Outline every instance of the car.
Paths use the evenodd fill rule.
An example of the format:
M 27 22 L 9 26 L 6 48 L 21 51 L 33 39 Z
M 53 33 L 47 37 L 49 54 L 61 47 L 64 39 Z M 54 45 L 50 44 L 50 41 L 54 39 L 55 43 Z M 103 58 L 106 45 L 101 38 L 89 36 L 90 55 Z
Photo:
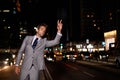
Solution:
M 7 52 L 4 52 L 0 53 L 0 66 L 7 66 L 5 65 L 9 66 L 13 64 L 14 64 L 14 60 L 12 56 L 13 54 Z
M 76 53 L 71 51 L 72 52 L 67 52 L 66 55 L 67 60 L 70 61 L 75 62 L 77 58 L 77 54 Z
M 45 56 L 45 60 L 49 62 L 54 62 L 55 61 L 54 57 L 54 53 L 52 52 L 48 52 L 50 53 L 47 53 L 43 56 Z
M 81 55 L 83 61 L 84 60 L 88 60 L 92 59 L 92 54 L 89 52 L 80 52 L 79 55 Z
M 48 60 L 46 61 L 50 61 L 54 62 L 54 59 L 53 58 L 49 56 L 50 57 L 45 58 Z
M 106 51 L 99 51 L 98 55 L 99 53 L 99 60 L 106 61 L 108 61 L 109 57 L 109 56 Z

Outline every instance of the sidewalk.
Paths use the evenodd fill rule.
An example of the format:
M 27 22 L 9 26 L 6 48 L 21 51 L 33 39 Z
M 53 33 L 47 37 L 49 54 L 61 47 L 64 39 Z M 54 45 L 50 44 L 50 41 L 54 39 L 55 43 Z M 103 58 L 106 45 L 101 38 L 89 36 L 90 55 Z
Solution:
M 110 71 L 116 73 L 120 74 L 120 69 L 116 68 L 115 69 L 115 64 L 112 62 L 100 61 L 92 60 L 88 61 L 84 61 L 78 60 L 79 61 L 75 61 L 77 62 L 84 65 L 87 65 L 97 68 L 104 70 Z M 111 68 L 111 66 L 112 66 L 112 67 Z
M 105 61 L 97 60 L 99 61 L 95 60 L 91 60 L 88 62 L 94 62 L 104 64 L 108 64 L 115 65 L 115 62 L 112 58 L 111 60 Z

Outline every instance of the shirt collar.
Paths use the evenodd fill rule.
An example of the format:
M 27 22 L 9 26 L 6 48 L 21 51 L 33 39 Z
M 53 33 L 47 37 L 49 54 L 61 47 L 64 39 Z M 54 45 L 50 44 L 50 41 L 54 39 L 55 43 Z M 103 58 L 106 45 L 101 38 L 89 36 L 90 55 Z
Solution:
M 34 39 L 33 39 L 34 41 L 37 37 L 38 36 L 34 35 Z M 42 37 L 38 37 L 38 42 L 41 38 Z

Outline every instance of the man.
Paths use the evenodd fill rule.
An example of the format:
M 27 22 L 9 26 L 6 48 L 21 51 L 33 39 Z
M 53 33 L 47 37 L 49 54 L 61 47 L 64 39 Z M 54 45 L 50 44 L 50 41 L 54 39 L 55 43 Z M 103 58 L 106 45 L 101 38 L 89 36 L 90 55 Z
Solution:
M 18 55 L 16 59 L 15 70 L 16 74 L 19 74 L 21 71 L 20 80 L 38 80 L 38 77 L 42 77 L 39 75 L 39 71 L 41 70 L 45 70 L 46 68 L 44 60 L 44 51 L 45 47 L 49 47 L 59 44 L 60 39 L 62 35 L 61 32 L 63 24 L 62 25 L 62 20 L 58 20 L 57 23 L 57 34 L 54 40 L 47 40 L 46 38 L 42 38 L 44 35 L 46 31 L 47 25 L 45 24 L 38 25 L 36 31 L 36 35 L 32 36 L 26 36 L 18 52 Z M 20 66 L 19 66 L 22 56 L 23 52 L 25 54 L 21 68 L 21 69 L 20 71 Z

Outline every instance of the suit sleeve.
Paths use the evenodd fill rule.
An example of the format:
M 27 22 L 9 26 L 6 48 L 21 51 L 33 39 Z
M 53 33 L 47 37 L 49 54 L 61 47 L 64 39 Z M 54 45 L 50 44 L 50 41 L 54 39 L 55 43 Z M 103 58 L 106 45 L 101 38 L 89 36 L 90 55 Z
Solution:
M 19 64 L 21 60 L 23 52 L 24 53 L 26 45 L 27 39 L 29 37 L 26 36 L 23 41 L 21 46 L 18 52 L 18 55 L 16 59 L 16 65 L 20 65 Z
M 62 35 L 57 33 L 56 38 L 55 36 L 54 40 L 46 40 L 46 44 L 45 42 L 46 46 L 47 47 L 51 47 L 56 45 L 60 43 L 60 38 L 61 40 Z

